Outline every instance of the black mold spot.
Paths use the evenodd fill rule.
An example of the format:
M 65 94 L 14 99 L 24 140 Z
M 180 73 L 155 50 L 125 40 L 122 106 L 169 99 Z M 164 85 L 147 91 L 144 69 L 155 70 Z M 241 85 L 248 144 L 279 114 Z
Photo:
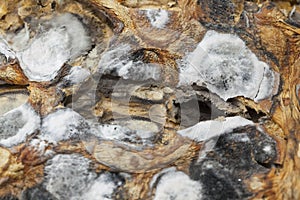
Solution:
M 198 0 L 197 3 L 202 9 L 205 13 L 205 17 L 202 18 L 201 21 L 211 21 L 216 24 L 226 24 L 234 22 L 234 18 L 233 15 L 235 11 L 235 7 L 233 3 L 229 0 L 218 0 L 204 1 Z
M 267 10 L 271 10 L 275 8 L 277 6 L 272 2 L 270 2 L 266 7 Z
M 208 141 L 219 139 L 211 151 L 207 153 L 206 157 L 199 161 L 195 159 L 190 166 L 190 176 L 191 178 L 200 182 L 203 188 L 204 199 L 212 199 L 216 200 L 220 199 L 246 199 L 252 196 L 252 195 L 246 188 L 243 182 L 246 179 L 257 173 L 266 173 L 269 169 L 270 166 L 274 166 L 273 162 L 276 158 L 277 154 L 274 140 L 266 134 L 256 130 L 256 126 L 248 126 L 242 127 L 236 129 L 231 132 L 212 139 Z
M 22 192 L 21 199 L 22 200 L 53 200 L 57 200 L 53 195 L 40 185 L 38 185 L 32 188 L 26 189 L 26 190 Z
M 56 1 L 53 1 L 51 4 L 51 9 L 55 10 L 53 9 L 55 9 L 57 4 Z
M 247 113 L 248 113 L 250 118 L 253 122 L 258 123 L 261 118 L 266 116 L 267 115 L 261 112 L 258 112 L 252 108 L 251 108 L 247 106 L 246 105 Z
M 5 195 L 7 196 L 0 197 L 0 200 L 18 200 L 20 199 L 12 195 Z

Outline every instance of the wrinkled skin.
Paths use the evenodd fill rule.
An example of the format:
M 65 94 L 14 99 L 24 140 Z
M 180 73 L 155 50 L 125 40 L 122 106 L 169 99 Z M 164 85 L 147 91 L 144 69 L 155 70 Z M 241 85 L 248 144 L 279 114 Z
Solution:
M 62 107 L 70 107 L 87 119 L 95 120 L 103 125 L 113 122 L 123 125 L 127 120 L 140 126 L 146 125 L 156 131 L 150 147 L 143 147 L 139 142 L 131 144 L 90 137 L 75 138 L 46 147 L 56 154 L 63 153 L 78 153 L 91 160 L 96 171 L 128 172 L 134 176 L 121 187 L 116 199 L 153 199 L 156 191 L 148 186 L 154 174 L 172 165 L 199 181 L 201 177 L 222 182 L 218 175 L 228 177 L 239 175 L 243 177 L 242 183 L 236 183 L 231 180 L 223 180 L 227 186 L 224 195 L 214 196 L 208 185 L 204 185 L 204 194 L 211 198 L 262 199 L 300 199 L 300 193 L 297 189 L 300 185 L 300 128 L 299 123 L 300 98 L 299 23 L 300 8 L 293 9 L 292 4 L 281 2 L 276 3 L 228 0 L 200 1 L 137 1 L 90 0 L 66 1 L 62 2 L 25 0 L 0 3 L 1 10 L 0 15 L 3 19 L 0 23 L 1 34 L 15 34 L 25 24 L 31 28 L 31 34 L 34 35 L 40 19 L 45 20 L 58 13 L 70 12 L 76 15 L 84 23 L 92 40 L 92 46 L 88 53 L 65 64 L 55 79 L 48 82 L 35 82 L 28 80 L 20 67 L 17 59 L 2 64 L 0 71 L 0 80 L 15 86 L 5 85 L 2 93 L 12 92 L 19 93 L 14 87 L 19 86 L 28 93 L 28 102 L 42 118 Z M 280 77 L 279 91 L 273 97 L 258 102 L 242 97 L 236 97 L 225 103 L 216 95 L 207 96 L 207 88 L 197 85 L 186 88 L 176 88 L 179 81 L 179 70 L 177 60 L 183 58 L 187 52 L 192 52 L 208 30 L 238 35 L 258 58 L 269 65 L 272 70 L 279 73 Z M 199 121 L 237 115 L 245 116 L 256 123 L 259 122 L 264 131 L 276 142 L 276 154 L 270 158 L 260 152 L 260 141 L 269 140 L 257 130 L 246 128 L 241 131 L 251 136 L 252 144 L 239 154 L 239 144 L 229 143 L 232 147 L 227 148 L 227 136 L 220 140 L 204 162 L 214 161 L 215 172 L 202 170 L 196 162 L 199 152 L 204 143 L 177 136 L 176 131 L 193 125 Z M 31 196 L 30 191 L 37 190 L 42 182 L 44 163 L 54 155 L 42 155 L 28 143 L 40 132 L 36 131 L 23 143 L 8 149 L 1 147 L 0 152 L 8 158 L 1 163 L 0 196 Z M 160 76 L 155 80 L 139 80 L 138 74 L 143 74 L 143 69 L 123 80 L 120 74 L 116 74 L 113 70 L 106 74 L 97 74 L 98 63 L 104 53 L 126 43 L 132 47 L 127 56 L 134 62 L 149 63 L 159 67 Z M 201 114 L 204 118 L 185 124 L 178 118 L 179 103 L 183 106 L 177 96 L 189 99 L 191 95 L 187 94 L 192 90 L 196 91 L 202 106 L 199 110 L 213 109 L 216 116 L 212 117 L 212 111 Z M 70 67 L 78 65 L 89 69 L 92 75 L 81 84 L 68 85 L 63 79 L 70 72 Z M 168 21 L 160 28 L 155 27 L 147 17 L 148 8 L 161 8 L 168 11 Z M 235 159 L 230 156 L 244 157 L 248 164 L 233 174 L 228 174 L 218 168 L 220 163 L 230 169 L 234 168 Z M 130 93 L 130 99 L 122 98 L 131 90 L 122 88 L 118 83 L 142 85 L 139 91 Z M 232 148 L 235 153 L 230 155 L 228 160 L 233 159 L 232 164 L 223 159 L 218 159 L 219 155 L 226 157 Z M 187 110 L 187 121 L 192 121 L 194 110 Z M 96 49 L 96 58 L 85 61 L 86 57 L 92 57 L 92 48 Z M 130 121 L 124 113 L 129 106 Z M 154 110 L 153 114 L 149 114 L 150 109 Z M 91 93 L 96 95 L 90 99 Z

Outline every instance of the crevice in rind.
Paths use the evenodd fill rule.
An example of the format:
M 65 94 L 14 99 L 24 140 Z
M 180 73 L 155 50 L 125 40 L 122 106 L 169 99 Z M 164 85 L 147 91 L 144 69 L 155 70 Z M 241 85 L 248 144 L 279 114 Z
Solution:
M 22 86 L 18 85 L 4 84 L 2 85 L 0 85 L 0 95 L 7 94 L 12 94 L 19 93 L 27 95 L 29 95 L 29 93 L 27 89 L 27 86 L 29 85 Z
M 121 33 L 124 28 L 124 26 L 123 22 L 119 20 L 115 14 L 107 8 L 103 7 L 99 7 L 99 5 L 93 2 L 89 1 L 79 0 L 75 0 L 77 1 L 83 5 L 87 7 L 90 7 L 97 16 L 100 19 L 108 25 L 116 34 Z

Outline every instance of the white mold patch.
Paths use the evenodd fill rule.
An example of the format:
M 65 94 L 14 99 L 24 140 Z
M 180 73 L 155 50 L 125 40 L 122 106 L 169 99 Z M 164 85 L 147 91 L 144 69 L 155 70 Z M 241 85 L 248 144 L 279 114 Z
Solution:
M 45 177 L 43 185 L 49 192 L 59 200 L 63 200 L 67 199 L 74 200 L 108 200 L 113 199 L 113 195 L 117 187 L 121 186 L 123 183 L 120 176 L 115 174 L 107 173 L 100 174 L 99 177 L 92 169 L 90 160 L 80 155 L 74 154 L 69 155 L 58 155 L 54 156 L 51 160 L 47 161 L 45 169 Z
M 156 28 L 160 29 L 164 28 L 169 21 L 169 14 L 167 10 L 159 9 L 146 9 L 146 15 L 152 26 Z
M 129 128 L 124 126 L 116 125 L 104 124 L 106 125 L 99 125 L 93 128 L 93 134 L 101 139 L 116 141 L 121 142 L 125 142 L 129 144 L 128 142 L 135 144 L 152 145 L 152 140 L 154 136 L 155 135 L 151 132 L 133 130 Z
M 5 38 L 9 43 L 11 48 L 16 52 L 18 52 L 25 49 L 28 44 L 28 43 L 30 40 L 30 29 L 28 25 L 26 22 L 24 25 L 24 28 L 16 33 L 16 32 L 11 33 L 7 33 L 5 36 Z
M 269 98 L 274 94 L 276 94 L 278 90 L 279 84 L 279 79 L 280 81 L 279 74 L 275 72 L 274 72 L 268 67 L 264 69 L 263 79 L 261 81 L 260 85 L 259 90 L 254 100 L 257 101 Z
M 273 150 L 271 146 L 270 145 L 266 145 L 268 146 L 263 147 L 263 151 L 267 153 L 269 153 Z
M 35 132 L 40 126 L 40 118 L 39 116 L 33 109 L 30 105 L 26 103 L 17 108 L 14 109 L 8 112 L 1 117 L 0 118 L 0 144 L 8 147 L 19 144 L 25 141 L 26 137 L 31 134 Z
M 101 125 L 97 126 L 95 130 L 93 132 L 97 137 L 102 138 L 108 140 L 116 140 L 121 141 L 125 139 L 128 139 L 129 136 L 131 131 L 127 128 L 122 126 L 117 125 L 113 125 L 108 124 L 104 125 Z
M 60 109 L 50 114 L 43 119 L 41 130 L 41 134 L 39 135 L 39 139 L 44 140 L 50 143 L 57 144 L 57 142 L 74 138 L 78 138 L 83 137 L 90 133 L 90 127 L 86 120 L 80 115 L 76 112 L 70 109 Z
M 86 80 L 91 74 L 90 71 L 79 66 L 75 66 L 73 67 L 72 67 L 68 75 L 63 78 L 64 83 L 65 82 L 68 82 L 70 85 L 79 84 Z
M 250 143 L 251 141 L 247 134 L 248 133 L 235 133 L 237 134 L 233 134 L 227 137 L 230 138 L 228 139 L 238 142 Z
M 146 63 L 139 61 L 134 61 L 129 59 L 131 48 L 128 44 L 124 44 L 110 50 L 103 54 L 99 63 L 99 72 L 102 74 L 110 74 L 119 76 L 125 79 L 129 79 L 139 81 L 150 80 L 148 79 L 159 80 L 161 77 L 161 70 L 158 64 Z
M 87 34 L 83 26 L 79 20 L 74 16 L 70 14 L 65 14 L 55 17 L 49 21 L 44 23 L 40 31 L 41 33 L 36 36 L 26 49 L 17 53 L 17 58 L 19 59 L 21 68 L 22 68 L 26 76 L 32 81 L 49 81 L 55 78 L 61 68 L 67 61 L 80 55 L 90 47 L 90 39 Z
M 16 56 L 14 51 L 10 48 L 8 44 L 4 39 L 0 37 L 0 55 L 1 53 L 4 57 L 5 55 L 6 61 L 4 62 L 8 62 L 11 59 L 15 59 Z M 0 65 L 2 64 L 4 63 L 0 63 Z
M 194 83 L 205 83 L 211 92 L 215 93 L 225 100 L 238 96 L 242 96 L 253 99 L 256 101 L 270 97 L 275 90 L 272 88 L 277 88 L 278 81 L 276 78 L 277 74 L 271 70 L 267 64 L 261 61 L 259 61 L 255 54 L 250 51 L 242 40 L 237 35 L 219 33 L 215 31 L 208 31 L 203 39 L 192 53 L 189 54 L 179 63 L 180 67 L 180 81 L 179 85 L 188 85 Z
M 123 184 L 121 180 L 114 180 L 114 178 L 111 174 L 107 173 L 105 174 L 101 174 L 91 185 L 84 193 L 80 199 L 85 200 L 114 200 L 113 195 L 118 186 L 120 186 Z
M 185 137 L 187 137 L 198 142 L 207 140 L 211 138 L 225 133 L 231 131 L 236 128 L 248 125 L 253 125 L 255 124 L 251 121 L 239 116 L 234 116 L 236 117 L 227 117 L 223 120 L 211 120 L 200 122 L 193 126 L 182 130 L 178 131 L 179 134 Z
M 154 182 L 158 181 L 156 188 L 154 200 L 185 200 L 183 199 L 190 200 L 201 200 L 202 198 L 201 189 L 202 191 L 201 186 L 199 182 L 190 179 L 189 176 L 184 173 L 180 171 L 176 171 L 175 167 L 170 169 L 164 170 L 156 176 L 153 177 L 153 179 L 150 184 L 151 188 L 154 184 Z M 160 177 L 160 180 L 158 180 L 158 177 Z
M 82 156 L 74 154 L 72 155 L 57 155 L 50 160 L 46 163 L 45 172 L 45 176 L 44 187 L 58 199 L 60 200 L 65 199 L 81 199 L 77 197 L 79 197 L 86 191 L 89 185 L 92 181 L 96 179 L 96 173 L 92 172 L 90 168 L 90 161 Z
M 40 139 L 34 139 L 30 141 L 30 145 L 35 151 L 36 152 L 45 157 L 51 157 L 56 153 L 53 150 L 47 149 L 48 145 L 48 142 Z

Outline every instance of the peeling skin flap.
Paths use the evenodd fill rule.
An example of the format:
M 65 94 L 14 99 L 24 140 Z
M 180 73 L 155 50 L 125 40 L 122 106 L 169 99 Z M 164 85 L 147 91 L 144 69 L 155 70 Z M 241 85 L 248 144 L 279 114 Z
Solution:
M 56 144 L 60 141 L 66 140 L 70 139 L 74 137 L 84 137 L 84 135 L 89 133 L 90 129 L 89 125 L 83 117 L 76 112 L 70 109 L 60 109 L 50 114 L 43 119 L 43 121 L 41 129 L 41 133 L 39 136 L 40 139 L 43 140 Z
M 129 79 L 137 81 L 143 81 L 151 79 L 155 80 L 159 80 L 161 77 L 161 70 L 158 64 L 150 63 L 145 63 L 141 61 L 133 61 L 128 58 L 132 50 L 128 44 L 122 44 L 104 53 L 99 62 L 99 72 L 102 74 L 111 74 L 115 73 L 125 79 Z
M 10 58 L 13 59 L 15 58 L 15 54 L 9 47 L 7 43 L 4 39 L 0 37 L 0 54 L 3 54 L 6 58 L 7 62 Z
M 151 189 L 156 181 L 157 183 L 158 181 L 157 185 L 154 200 L 168 200 L 172 199 L 177 200 L 184 200 L 182 199 L 191 200 L 198 200 L 202 199 L 202 195 L 201 192 L 202 188 L 200 183 L 191 179 L 188 175 L 180 171 L 177 171 L 176 168 L 168 168 L 163 170 L 159 173 L 155 175 L 154 176 L 150 184 Z
M 45 23 L 43 28 L 45 29 L 49 28 L 49 31 L 44 31 L 40 34 L 36 36 L 26 49 L 17 53 L 17 58 L 19 59 L 21 68 L 22 68 L 26 76 L 32 81 L 49 81 L 55 78 L 64 63 L 78 56 L 85 51 L 90 47 L 90 39 L 87 34 L 83 26 L 79 20 L 74 16 L 70 14 L 65 14 L 53 18 L 53 19 Z
M 275 83 L 275 73 L 271 70 L 267 64 L 259 60 L 254 53 L 250 51 L 243 41 L 237 35 L 219 33 L 215 31 L 208 31 L 202 41 L 198 45 L 196 49 L 179 62 L 180 74 L 180 80 L 179 85 L 189 85 L 193 83 L 205 83 L 210 91 L 217 94 L 225 101 L 230 98 L 241 96 L 247 97 L 257 101 L 270 97 L 272 94 Z
M 189 138 L 198 142 L 203 141 L 230 131 L 238 127 L 240 127 L 248 125 L 252 125 L 255 124 L 251 121 L 239 116 L 234 116 L 236 117 L 226 117 L 224 121 L 214 120 L 212 120 L 200 122 L 193 126 L 179 131 L 177 132 L 181 135 Z
M 21 143 L 25 140 L 27 136 L 33 133 L 40 127 L 40 118 L 39 116 L 28 103 L 22 105 L 21 106 L 10 111 L 3 115 L 4 116 L 0 118 L 0 121 L 4 120 L 3 121 L 0 125 L 0 135 L 0 144 L 9 147 Z M 5 137 L 8 136 L 10 137 Z

